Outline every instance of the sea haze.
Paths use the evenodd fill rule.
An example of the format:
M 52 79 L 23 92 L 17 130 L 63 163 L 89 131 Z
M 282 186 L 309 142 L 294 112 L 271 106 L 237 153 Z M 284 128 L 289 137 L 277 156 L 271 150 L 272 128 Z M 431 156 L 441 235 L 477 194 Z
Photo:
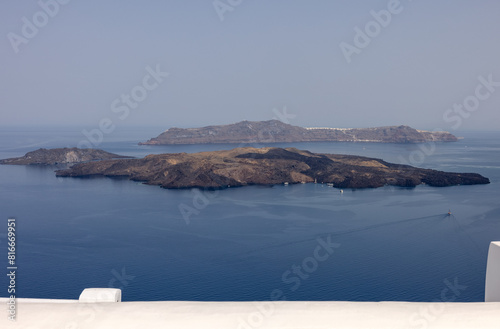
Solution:
M 122 179 L 96 178 L 56 178 L 50 166 L 0 166 L 0 224 L 1 242 L 6 243 L 7 217 L 17 218 L 17 297 L 77 299 L 83 289 L 91 287 L 121 287 L 124 301 L 165 300 L 232 301 L 269 300 L 272 292 L 278 289 L 287 300 L 409 301 L 440 301 L 442 291 L 455 281 L 463 286 L 455 300 L 461 302 L 478 302 L 484 299 L 484 283 L 487 252 L 490 241 L 500 240 L 500 132 L 463 134 L 466 138 L 455 143 L 437 143 L 431 155 L 425 156 L 419 166 L 438 170 L 479 173 L 491 180 L 491 184 L 471 186 L 361 189 L 340 191 L 322 184 L 302 184 L 285 186 L 232 188 L 210 193 L 198 190 L 168 190 Z M 6 128 L 0 131 L 0 158 L 19 156 L 41 147 L 73 147 L 84 137 L 79 129 Z M 234 148 L 239 145 L 204 145 L 138 146 L 138 142 L 157 135 L 162 130 L 135 128 L 108 136 L 99 147 L 109 152 L 140 157 L 151 153 L 192 152 Z M 284 143 L 271 146 L 292 147 L 318 152 L 353 154 L 381 158 L 387 161 L 400 163 L 416 157 L 420 144 L 331 143 Z M 319 244 L 319 239 L 337 244 L 332 255 L 301 276 L 293 273 L 293 266 L 309 262 Z M 190 215 L 188 224 L 178 208 L 197 206 L 197 213 Z M 6 276 L 1 276 L 0 286 L 8 286 Z M 5 288 L 0 297 L 9 297 Z

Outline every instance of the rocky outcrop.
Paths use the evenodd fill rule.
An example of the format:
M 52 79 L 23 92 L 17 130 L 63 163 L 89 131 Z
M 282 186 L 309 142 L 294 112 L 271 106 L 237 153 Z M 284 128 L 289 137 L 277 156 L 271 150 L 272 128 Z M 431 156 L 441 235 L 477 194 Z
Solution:
M 430 141 L 441 141 L 445 142 L 458 141 L 455 136 L 447 132 L 433 132 L 417 130 L 408 126 L 394 126 L 371 128 L 306 128 L 290 125 L 277 120 L 267 121 L 244 121 L 233 124 L 184 129 L 180 128 L 171 128 L 161 134 L 157 137 L 140 144 L 145 145 L 178 144 L 201 144 L 224 143 L 272 143 L 295 142 L 336 141 L 347 142 L 372 142 L 395 143 L 418 143 Z
M 488 184 L 489 180 L 481 175 L 472 173 L 453 173 L 389 163 L 379 159 L 348 155 L 318 154 L 292 148 L 259 148 L 245 147 L 224 151 L 205 152 L 189 154 L 185 153 L 149 155 L 142 159 L 107 160 L 74 165 L 69 169 L 56 171 L 56 175 L 63 177 L 85 177 L 94 176 L 123 177 L 153 185 L 158 185 L 165 188 L 186 188 L 197 187 L 220 188 L 250 185 L 264 185 L 288 183 L 308 183 L 316 181 L 320 183 L 331 183 L 340 188 L 373 188 L 388 185 L 411 187 L 421 184 L 437 186 Z
M 49 165 L 64 164 L 85 162 L 99 160 L 126 158 L 130 158 L 132 157 L 122 156 L 97 149 L 62 148 L 48 149 L 41 148 L 37 150 L 27 153 L 22 157 L 0 160 L 0 164 L 19 165 L 29 165 L 33 164 L 40 165 Z

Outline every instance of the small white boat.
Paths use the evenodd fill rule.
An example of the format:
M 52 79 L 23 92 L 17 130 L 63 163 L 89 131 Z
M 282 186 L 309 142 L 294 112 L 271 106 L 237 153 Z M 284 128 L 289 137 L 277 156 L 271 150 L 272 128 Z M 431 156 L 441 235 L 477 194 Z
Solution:
M 288 182 L 284 182 L 285 187 L 286 186 L 290 184 Z
M 341 189 L 340 192 L 342 195 L 344 193 L 343 189 Z

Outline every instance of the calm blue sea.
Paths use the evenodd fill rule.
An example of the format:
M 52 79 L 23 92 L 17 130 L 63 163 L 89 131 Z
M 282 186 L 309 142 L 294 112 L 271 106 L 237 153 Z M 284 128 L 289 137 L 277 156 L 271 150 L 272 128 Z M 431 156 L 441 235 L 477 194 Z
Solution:
M 316 152 L 343 153 L 376 157 L 392 162 L 418 160 L 421 167 L 460 172 L 477 172 L 491 179 L 492 184 L 471 186 L 361 189 L 340 191 L 320 184 L 304 184 L 285 186 L 232 188 L 215 192 L 195 190 L 167 190 L 130 181 L 104 178 L 83 179 L 55 177 L 53 167 L 21 166 L 0 166 L 0 241 L 4 255 L 0 255 L 2 269 L 7 267 L 6 231 L 8 216 L 17 218 L 17 297 L 76 299 L 85 287 L 114 287 L 123 289 L 123 300 L 176 300 L 225 301 L 270 300 L 272 292 L 279 291 L 287 300 L 410 301 L 432 301 L 441 299 L 441 292 L 451 284 L 460 284 L 455 301 L 483 301 L 485 268 L 489 242 L 500 239 L 500 132 L 462 133 L 465 138 L 455 143 L 439 143 L 422 158 L 421 146 L 431 150 L 432 145 L 407 145 L 360 143 L 298 143 L 273 146 L 291 146 Z M 37 127 L 4 128 L 0 129 L 0 158 L 19 156 L 41 147 L 73 147 L 84 138 L 79 128 Z M 153 153 L 202 151 L 233 148 L 238 145 L 140 146 L 136 144 L 159 134 L 163 129 L 124 128 L 104 137 L 98 148 L 125 155 L 142 156 Z M 7 297 L 7 277 L 0 274 L 0 297 Z M 335 243 L 334 253 L 326 253 L 318 239 Z M 187 223 L 178 207 L 195 210 Z M 454 215 L 446 216 L 449 208 Z

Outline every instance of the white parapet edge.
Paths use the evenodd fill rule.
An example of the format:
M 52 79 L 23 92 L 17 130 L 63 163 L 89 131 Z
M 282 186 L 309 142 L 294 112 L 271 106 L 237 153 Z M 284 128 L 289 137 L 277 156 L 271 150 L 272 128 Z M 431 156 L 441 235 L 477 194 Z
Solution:
M 485 294 L 485 302 L 500 302 L 500 241 L 495 242 L 491 242 L 489 248 L 488 256 L 486 273 Z
M 90 303 L 111 302 L 121 302 L 121 290 L 112 288 L 86 288 L 80 295 L 79 302 L 84 303 Z

